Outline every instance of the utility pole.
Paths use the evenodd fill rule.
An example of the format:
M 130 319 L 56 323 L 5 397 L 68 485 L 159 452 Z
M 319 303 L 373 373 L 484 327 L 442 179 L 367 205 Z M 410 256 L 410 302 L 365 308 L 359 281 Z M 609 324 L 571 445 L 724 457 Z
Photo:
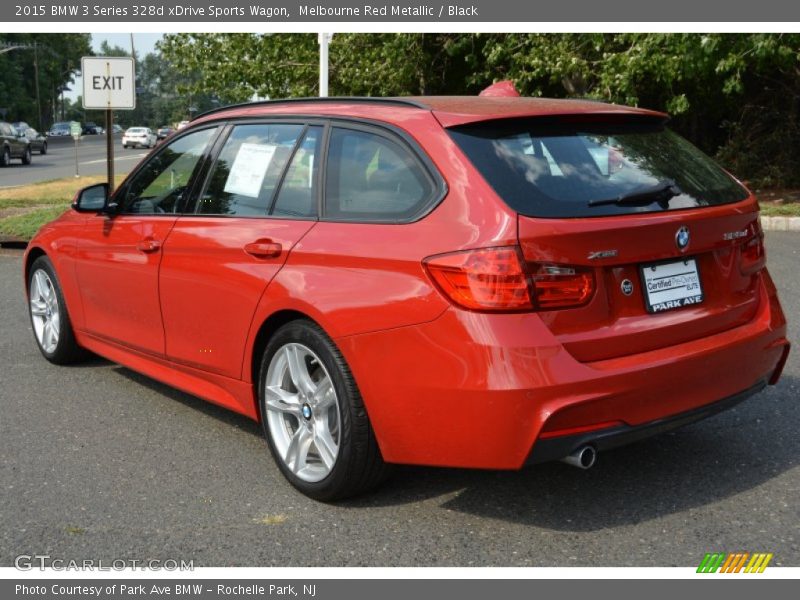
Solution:
M 329 44 L 334 34 L 332 33 L 318 33 L 318 42 L 320 47 L 319 60 L 319 97 L 328 97 L 329 67 Z
M 37 107 L 37 128 L 40 133 L 42 133 L 42 115 L 40 95 L 39 76 L 38 49 L 38 44 L 34 42 L 34 64 L 35 84 L 35 88 Z

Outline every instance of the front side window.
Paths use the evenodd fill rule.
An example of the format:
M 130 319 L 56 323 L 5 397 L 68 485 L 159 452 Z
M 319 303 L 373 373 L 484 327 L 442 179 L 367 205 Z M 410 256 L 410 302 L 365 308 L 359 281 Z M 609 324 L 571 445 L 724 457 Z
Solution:
M 327 162 L 325 216 L 337 220 L 361 220 L 395 222 L 410 219 L 420 214 L 432 197 L 435 188 L 430 178 L 408 148 L 382 135 L 359 130 L 334 127 L 331 132 Z
M 181 137 L 160 150 L 133 177 L 123 190 L 122 212 L 129 214 L 160 214 L 181 212 L 188 192 L 188 186 L 208 144 L 218 129 L 210 128 L 197 131 Z
M 285 167 L 305 126 L 298 124 L 247 124 L 234 127 L 214 165 L 206 190 L 201 198 L 199 212 L 205 214 L 247 216 L 266 216 Z

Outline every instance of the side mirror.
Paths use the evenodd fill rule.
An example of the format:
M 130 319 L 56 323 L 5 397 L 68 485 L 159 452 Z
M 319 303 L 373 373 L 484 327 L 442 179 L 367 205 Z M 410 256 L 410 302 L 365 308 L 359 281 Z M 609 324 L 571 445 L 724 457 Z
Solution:
M 116 203 L 109 203 L 108 188 L 108 183 L 101 183 L 86 187 L 78 191 L 75 196 L 72 203 L 72 208 L 78 212 L 102 212 L 107 213 L 113 207 L 113 212 L 116 212 Z

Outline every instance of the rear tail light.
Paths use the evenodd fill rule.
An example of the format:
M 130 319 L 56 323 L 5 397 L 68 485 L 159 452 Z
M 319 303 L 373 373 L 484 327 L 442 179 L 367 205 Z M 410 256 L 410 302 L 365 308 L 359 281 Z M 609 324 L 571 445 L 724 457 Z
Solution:
M 518 246 L 480 249 L 435 256 L 425 260 L 423 264 L 434 282 L 451 301 L 464 308 L 481 311 L 527 311 L 557 309 L 579 306 L 588 302 L 594 291 L 594 277 L 591 269 L 560 265 L 525 264 Z
M 759 224 L 753 224 L 753 236 L 740 246 L 740 269 L 742 273 L 746 275 L 754 273 L 764 268 L 766 264 L 766 260 L 763 231 Z
M 554 265 L 537 265 L 532 275 L 532 279 L 536 296 L 535 300 L 538 308 L 544 310 L 581 306 L 589 301 L 594 291 L 594 278 L 592 269 L 578 267 Z

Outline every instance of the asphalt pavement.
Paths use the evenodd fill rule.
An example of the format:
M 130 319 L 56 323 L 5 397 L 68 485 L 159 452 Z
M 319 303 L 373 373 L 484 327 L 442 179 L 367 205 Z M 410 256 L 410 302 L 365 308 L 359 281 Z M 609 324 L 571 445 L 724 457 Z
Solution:
M 17 554 L 47 554 L 60 559 L 181 559 L 208 566 L 696 566 L 707 551 L 773 552 L 773 565 L 800 566 L 800 346 L 796 346 L 779 384 L 727 412 L 667 435 L 601 454 L 595 467 L 585 472 L 560 463 L 541 465 L 518 473 L 403 467 L 377 493 L 333 506 L 313 502 L 293 490 L 273 465 L 257 424 L 99 358 L 75 367 L 53 367 L 40 356 L 31 333 L 22 290 L 20 253 L 4 250 L 0 260 L 0 566 L 11 566 Z M 769 264 L 791 322 L 790 337 L 797 343 L 800 308 L 800 234 L 770 233 L 767 238 Z
M 31 165 L 22 165 L 19 160 L 12 160 L 11 166 L 0 170 L 0 189 L 44 181 L 74 176 L 76 172 L 75 159 L 75 143 L 71 137 L 48 138 L 48 152 L 45 156 L 34 151 Z M 82 136 L 78 144 L 78 171 L 80 175 L 105 175 L 107 170 L 106 139 L 104 135 Z M 121 136 L 117 135 L 114 144 L 115 173 L 128 173 L 149 151 L 144 149 L 122 149 Z

